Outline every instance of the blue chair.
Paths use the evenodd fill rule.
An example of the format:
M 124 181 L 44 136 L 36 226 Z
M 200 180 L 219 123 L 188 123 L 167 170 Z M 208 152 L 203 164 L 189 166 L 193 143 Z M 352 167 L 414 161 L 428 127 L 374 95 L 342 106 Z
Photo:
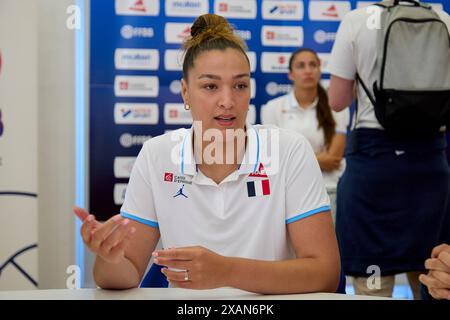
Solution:
M 345 274 L 341 268 L 340 278 L 338 286 L 336 293 L 346 294 L 346 279 Z
M 162 266 L 153 264 L 141 283 L 140 288 L 168 288 L 168 282 L 165 276 L 161 273 Z M 346 278 L 344 273 L 341 269 L 340 279 L 338 287 L 336 293 L 346 294 Z
M 161 273 L 162 266 L 153 263 L 150 269 L 145 276 L 142 282 L 141 283 L 140 288 L 167 288 L 168 286 L 168 282 L 166 278 L 162 272 Z

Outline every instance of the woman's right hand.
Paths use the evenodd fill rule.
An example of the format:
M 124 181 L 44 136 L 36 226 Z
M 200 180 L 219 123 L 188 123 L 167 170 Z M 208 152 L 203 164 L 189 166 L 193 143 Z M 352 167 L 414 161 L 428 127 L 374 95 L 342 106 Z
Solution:
M 125 256 L 125 250 L 130 240 L 131 236 L 135 233 L 136 229 L 130 226 L 129 220 L 120 216 L 120 214 L 114 216 L 105 222 L 103 223 L 97 221 L 94 215 L 89 214 L 86 210 L 75 206 L 74 212 L 83 222 L 80 231 L 83 240 L 87 247 L 95 254 L 100 257 L 108 263 L 117 264 L 121 262 Z

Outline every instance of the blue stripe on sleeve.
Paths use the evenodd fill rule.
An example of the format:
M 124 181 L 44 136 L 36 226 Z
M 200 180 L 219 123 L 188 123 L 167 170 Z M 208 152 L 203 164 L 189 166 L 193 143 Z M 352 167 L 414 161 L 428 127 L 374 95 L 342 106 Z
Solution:
M 330 206 L 328 204 L 327 206 L 323 206 L 319 208 L 303 213 L 291 218 L 286 220 L 286 224 L 288 224 L 305 218 L 318 213 L 331 210 Z
M 151 227 L 158 228 L 159 228 L 159 224 L 156 222 L 150 220 L 146 220 L 136 216 L 129 214 L 125 212 L 121 211 L 120 213 L 122 217 L 130 219 L 138 222 Z

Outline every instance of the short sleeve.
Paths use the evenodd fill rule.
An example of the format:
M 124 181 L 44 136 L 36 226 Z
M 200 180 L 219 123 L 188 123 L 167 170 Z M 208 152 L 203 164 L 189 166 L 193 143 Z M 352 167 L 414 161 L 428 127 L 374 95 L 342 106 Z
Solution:
M 303 137 L 299 136 L 296 138 L 287 162 L 288 164 L 286 179 L 286 224 L 297 221 L 318 213 L 330 210 L 330 202 L 323 180 L 319 165 L 317 161 L 312 148 L 308 141 Z
M 136 160 L 131 173 L 129 182 L 126 190 L 125 199 L 121 209 L 121 216 L 128 218 L 152 227 L 158 228 L 158 223 L 154 204 L 153 189 L 150 180 L 151 171 L 150 166 L 151 165 L 149 157 L 149 147 L 148 143 L 145 143 L 140 152 Z
M 353 40 L 351 19 L 351 15 L 347 14 L 341 23 L 337 32 L 335 41 L 333 46 L 331 55 L 328 67 L 330 74 L 349 80 L 354 80 L 357 71 L 355 59 L 353 53 Z
M 347 134 L 347 129 L 349 124 L 350 118 L 349 108 L 346 108 L 339 112 L 332 112 L 334 119 L 336 123 L 336 127 L 335 129 L 336 133 L 345 134 Z

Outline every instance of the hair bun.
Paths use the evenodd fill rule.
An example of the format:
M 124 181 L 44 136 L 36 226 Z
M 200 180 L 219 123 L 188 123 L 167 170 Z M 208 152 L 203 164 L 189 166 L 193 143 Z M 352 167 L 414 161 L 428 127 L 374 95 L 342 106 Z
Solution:
M 194 22 L 191 28 L 190 34 L 193 38 L 198 37 L 202 35 L 206 37 L 206 38 L 213 37 L 219 34 L 233 34 L 233 29 L 229 24 L 226 19 L 221 16 L 214 14 L 205 14 L 198 17 Z

